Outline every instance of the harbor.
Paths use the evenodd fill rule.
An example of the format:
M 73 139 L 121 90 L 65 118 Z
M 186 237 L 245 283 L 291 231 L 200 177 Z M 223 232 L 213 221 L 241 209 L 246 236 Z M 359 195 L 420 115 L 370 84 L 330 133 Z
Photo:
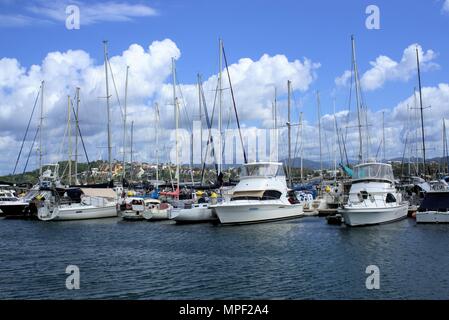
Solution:
M 447 133 L 449 98 L 446 67 L 449 51 L 444 41 L 430 42 L 432 37 L 402 30 L 402 36 L 380 33 L 381 6 L 344 5 L 346 12 L 335 6 L 335 12 L 351 14 L 352 19 L 337 22 L 336 36 L 326 33 L 320 24 L 313 34 L 314 40 L 299 37 L 295 28 L 265 30 L 268 41 L 247 27 L 247 17 L 231 11 L 246 36 L 217 27 L 199 33 L 209 35 L 199 40 L 182 32 L 204 29 L 189 5 L 184 8 L 194 19 L 173 29 L 159 16 L 168 13 L 183 16 L 182 10 L 174 5 L 107 1 L 90 4 L 83 1 L 67 7 L 64 35 L 53 25 L 62 21 L 53 17 L 63 8 L 38 3 L 23 10 L 55 21 L 38 27 L 56 31 L 58 43 L 41 41 L 38 50 L 23 42 L 23 49 L 0 48 L 0 278 L 0 300 L 104 299 L 109 300 L 443 300 L 449 297 L 447 244 L 449 239 L 449 151 Z M 291 11 L 272 7 L 286 25 L 307 28 L 316 21 L 303 25 Z M 449 1 L 445 2 L 437 18 L 436 3 L 429 7 L 418 6 L 434 19 L 448 19 Z M 17 15 L 7 18 L 16 32 L 41 38 L 25 24 L 17 26 Z M 292 5 L 298 12 L 306 8 L 321 17 L 320 8 L 305 3 Z M 359 12 L 365 20 L 365 26 L 355 26 Z M 123 23 L 128 28 L 106 29 L 103 24 L 116 27 Z M 10 10 L 17 9 L 7 1 L 0 6 Z M 9 38 L 5 25 L 0 23 L 0 32 Z M 80 26 L 79 14 L 85 14 L 85 25 Z M 246 6 L 242 12 L 254 12 Z

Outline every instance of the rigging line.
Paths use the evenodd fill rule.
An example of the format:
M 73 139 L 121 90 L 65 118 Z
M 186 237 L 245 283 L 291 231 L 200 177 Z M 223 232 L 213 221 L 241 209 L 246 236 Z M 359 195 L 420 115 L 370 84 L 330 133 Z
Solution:
M 226 140 L 227 134 L 229 130 L 231 122 L 231 108 L 229 108 L 228 113 L 228 119 L 225 132 L 224 133 L 224 139 L 222 149 L 222 154 L 224 154 L 226 145 Z
M 15 174 L 19 160 L 20 160 L 21 155 L 24 145 L 29 129 L 35 110 L 38 100 L 40 93 L 40 89 L 37 94 L 33 108 L 27 126 L 25 134 L 23 138 L 19 153 L 17 158 L 13 172 L 13 176 Z
M 39 131 L 40 131 L 40 127 L 39 126 L 36 128 L 36 132 L 31 146 L 28 155 L 24 169 L 22 174 L 25 174 L 29 161 L 31 154 L 33 150 L 36 139 Z
M 75 118 L 76 124 L 77 122 L 77 127 L 79 135 L 83 148 L 86 158 L 88 166 L 88 167 L 89 172 L 91 168 L 89 159 L 86 148 L 85 147 L 84 141 L 79 124 L 79 120 L 75 111 L 72 103 L 72 110 Z
M 231 80 L 226 56 L 225 51 L 223 44 L 222 45 L 222 50 L 226 68 L 227 73 L 230 86 L 232 100 L 235 114 L 238 127 L 239 134 L 243 152 L 244 160 L 245 164 L 248 163 L 242 135 L 240 127 L 240 123 L 237 111 L 235 100 L 234 93 Z
M 296 129 L 297 131 L 295 142 L 295 145 L 294 152 L 293 154 L 295 159 L 297 156 L 299 135 L 300 131 L 300 127 L 298 125 Z M 294 106 L 298 106 L 296 98 L 294 92 L 292 92 L 293 102 Z M 299 115 L 300 117 L 299 119 L 301 123 L 302 122 L 301 115 Z M 302 125 L 302 123 L 299 124 Z M 301 142 L 302 144 L 302 141 Z
M 216 160 L 216 156 L 213 139 L 211 130 L 212 128 L 214 117 L 216 107 L 216 103 L 218 94 L 218 81 L 215 92 L 213 107 L 211 117 L 209 120 L 209 115 L 208 113 L 204 91 L 202 84 L 200 86 L 202 100 L 206 118 L 206 123 L 208 127 L 208 140 L 206 145 L 206 149 L 204 154 L 204 158 L 202 164 L 203 164 L 201 178 L 201 184 L 203 184 L 205 167 L 206 166 L 206 162 L 209 146 L 211 144 L 211 155 L 214 159 L 214 164 L 216 172 L 216 177 L 218 182 L 219 168 Z
M 110 63 L 109 56 L 106 57 L 108 63 L 111 74 L 111 76 L 115 91 L 119 107 L 121 112 L 122 119 L 123 121 L 124 115 L 124 111 L 121 105 L 121 104 L 117 88 L 116 86 L 114 74 Z
M 190 118 L 188 114 L 187 109 L 186 102 L 183 95 L 182 88 L 179 82 L 178 81 L 179 78 L 178 77 L 177 71 L 175 68 L 175 76 L 177 88 L 179 89 L 180 94 L 182 103 L 181 105 L 183 109 L 184 113 L 186 117 L 187 124 L 190 129 L 190 132 L 193 132 L 192 124 L 190 122 Z
M 348 98 L 348 113 L 346 117 L 346 121 L 345 136 L 344 138 L 346 141 L 347 137 L 347 133 L 349 124 L 351 108 L 351 105 L 353 93 L 353 81 L 354 79 L 353 62 L 351 57 L 351 71 L 350 84 L 350 88 Z

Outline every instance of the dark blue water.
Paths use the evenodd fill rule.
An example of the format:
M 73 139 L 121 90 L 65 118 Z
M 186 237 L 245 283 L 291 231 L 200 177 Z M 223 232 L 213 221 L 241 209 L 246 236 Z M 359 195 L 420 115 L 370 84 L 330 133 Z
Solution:
M 328 225 L 322 218 L 305 218 L 297 220 L 275 223 L 233 227 L 212 226 L 207 224 L 178 226 L 170 222 L 125 222 L 115 219 L 69 222 L 52 222 L 0 220 L 0 298 L 60 299 L 79 298 L 162 299 L 401 299 L 449 299 L 449 225 L 415 225 L 413 219 L 387 225 L 353 229 Z M 67 264 L 80 267 L 80 290 L 67 290 L 65 286 Z M 377 265 L 380 269 L 380 290 L 367 290 L 365 286 L 367 265 Z

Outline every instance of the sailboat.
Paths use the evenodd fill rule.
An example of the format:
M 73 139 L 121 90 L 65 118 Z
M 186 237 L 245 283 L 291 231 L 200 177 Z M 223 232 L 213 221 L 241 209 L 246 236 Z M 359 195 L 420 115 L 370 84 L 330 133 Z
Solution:
M 408 207 L 408 202 L 402 201 L 402 195 L 396 190 L 392 166 L 389 164 L 372 161 L 364 161 L 362 129 L 362 109 L 360 103 L 361 100 L 359 78 L 357 67 L 355 51 L 355 39 L 352 35 L 352 60 L 355 82 L 358 115 L 359 143 L 359 164 L 353 167 L 352 182 L 348 202 L 338 211 L 343 217 L 345 224 L 349 226 L 360 226 L 380 224 L 396 221 L 407 217 Z
M 40 197 L 35 200 L 35 204 L 37 208 L 37 215 L 39 219 L 43 221 L 58 220 L 72 220 L 91 219 L 117 217 L 117 193 L 112 189 L 81 189 L 83 194 L 80 203 L 65 202 L 65 197 L 61 197 L 52 186 L 48 186 L 46 190 L 52 192 L 45 197 Z M 112 181 L 111 144 L 111 131 L 110 114 L 109 97 L 108 74 L 108 64 L 107 41 L 104 41 L 104 54 L 106 89 L 107 113 L 108 123 L 107 127 L 108 135 L 109 181 Z M 68 100 L 69 156 L 69 165 L 71 165 L 71 145 L 70 116 L 72 107 L 70 97 Z M 69 168 L 69 182 L 71 178 L 70 167 Z
M 65 202 L 57 193 L 52 192 L 50 197 L 46 198 L 40 198 L 36 200 L 37 212 L 38 219 L 44 221 L 57 220 L 80 220 L 117 217 L 116 200 L 116 193 L 111 189 L 80 189 L 83 193 L 80 203 Z

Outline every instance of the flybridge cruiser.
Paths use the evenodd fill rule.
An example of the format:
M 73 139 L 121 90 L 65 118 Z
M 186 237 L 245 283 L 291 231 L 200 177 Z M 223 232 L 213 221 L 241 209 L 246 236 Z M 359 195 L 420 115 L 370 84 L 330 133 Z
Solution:
M 339 212 L 343 216 L 345 224 L 352 226 L 359 226 L 381 224 L 396 221 L 407 217 L 408 206 L 408 202 L 402 201 L 402 195 L 396 190 L 394 180 L 392 166 L 384 163 L 373 163 L 360 164 L 354 167 L 352 179 L 352 185 L 349 193 L 349 197 L 348 201 Z
M 293 199 L 290 191 L 287 186 L 286 179 L 282 163 L 262 162 L 246 164 L 241 168 L 240 181 L 234 189 L 230 199 L 222 203 L 210 207 L 214 209 L 219 219 L 222 224 L 239 224 L 254 223 L 296 218 L 303 216 L 303 205 Z

